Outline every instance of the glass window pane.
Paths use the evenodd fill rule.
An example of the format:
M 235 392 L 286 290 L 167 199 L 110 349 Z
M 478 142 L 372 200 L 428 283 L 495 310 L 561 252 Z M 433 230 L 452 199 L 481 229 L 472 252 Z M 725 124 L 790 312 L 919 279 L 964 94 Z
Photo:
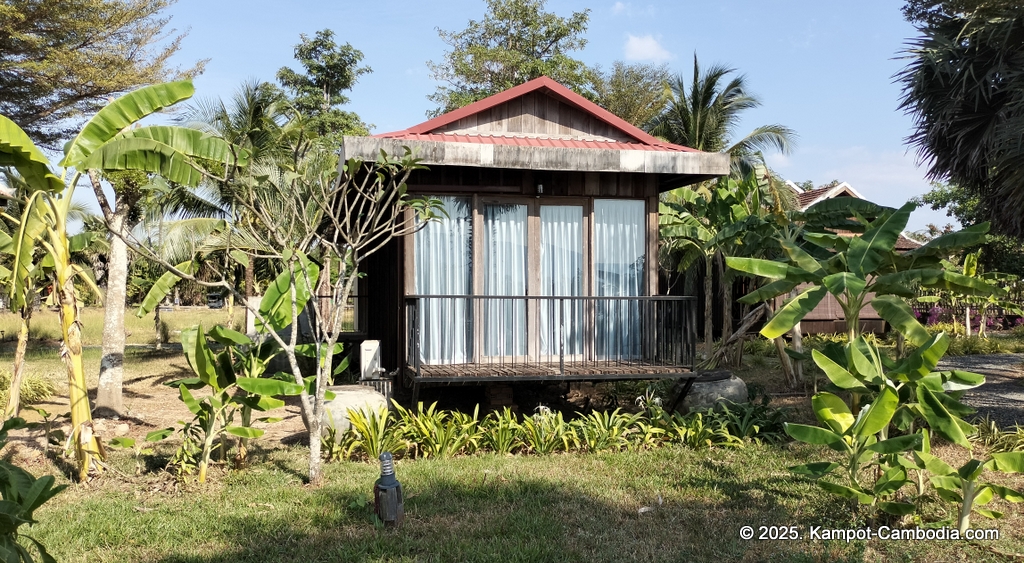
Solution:
M 472 207 L 469 198 L 437 196 L 449 216 L 430 222 L 415 234 L 415 292 L 421 295 L 441 295 L 464 296 L 472 293 Z M 471 305 L 468 299 L 453 297 L 423 299 L 420 304 L 420 341 L 421 361 L 430 364 L 466 363 L 472 356 L 472 344 Z
M 485 205 L 483 211 L 484 237 L 484 295 L 502 297 L 484 300 L 484 331 L 483 352 L 488 356 L 526 355 L 526 304 L 525 297 L 527 284 L 526 272 L 528 247 L 527 242 L 527 205 Z
M 572 206 L 541 205 L 540 210 L 541 236 L 540 258 L 541 266 L 541 296 L 578 297 L 583 296 L 583 206 Z M 583 303 L 581 299 L 541 300 L 540 318 L 541 354 L 558 354 L 561 349 L 567 354 L 578 354 L 582 352 L 582 337 Z
M 596 295 L 600 297 L 621 297 L 642 295 L 646 240 L 645 221 L 645 202 L 641 200 L 613 200 L 601 199 L 594 202 L 594 266 Z M 605 301 L 597 300 L 595 313 L 596 351 L 599 357 L 610 359 L 618 358 L 627 359 L 638 357 L 640 350 L 640 326 L 639 301 L 623 299 Z

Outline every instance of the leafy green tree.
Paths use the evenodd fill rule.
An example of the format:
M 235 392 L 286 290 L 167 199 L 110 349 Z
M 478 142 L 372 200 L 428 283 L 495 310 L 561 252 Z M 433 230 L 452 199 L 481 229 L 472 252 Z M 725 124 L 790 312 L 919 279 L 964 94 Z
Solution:
M 619 117 L 636 126 L 643 127 L 662 111 L 665 106 L 664 87 L 671 76 L 667 65 L 658 65 L 638 63 L 628 64 L 617 60 L 613 65 L 611 71 L 606 73 L 596 68 L 593 88 L 597 103 Z
M 51 172 L 48 159 L 21 128 L 7 118 L 0 116 L 0 162 L 13 167 L 32 190 L 23 211 L 13 243 L 14 263 L 10 282 L 13 296 L 25 296 L 17 287 L 29 284 L 37 265 L 33 256 L 37 247 L 44 249 L 52 266 L 51 278 L 54 296 L 58 303 L 64 344 L 62 350 L 68 372 L 72 430 L 71 443 L 77 455 L 80 479 L 85 479 L 90 471 L 102 468 L 95 459 L 102 456 L 102 450 L 91 430 L 91 414 L 82 359 L 81 327 L 75 280 L 85 280 L 95 288 L 81 266 L 73 263 L 71 241 L 66 228 L 74 188 L 83 174 L 91 175 L 95 189 L 97 172 L 133 170 L 162 175 L 182 184 L 196 184 L 206 173 L 198 168 L 199 162 L 223 169 L 244 160 L 244 155 L 237 155 L 227 143 L 192 130 L 163 126 L 129 128 L 138 120 L 191 94 L 193 90 L 189 81 L 146 87 L 113 101 L 97 113 L 65 148 L 64 158 L 61 162 L 66 177 L 70 168 L 76 170 L 68 183 Z M 123 352 L 123 324 L 121 334 Z
M 145 85 L 197 74 L 202 71 L 205 61 L 183 71 L 170 65 L 169 60 L 179 49 L 185 34 L 179 34 L 161 45 L 170 18 L 160 14 L 176 0 L 94 0 L 79 2 L 59 0 L 5 0 L 0 6 L 0 101 L 0 113 L 14 121 L 40 145 L 55 149 L 78 129 L 80 117 L 93 113 L 105 104 L 111 96 Z
M 748 91 L 744 75 L 730 77 L 736 70 L 720 65 L 714 65 L 702 71 L 695 53 L 692 79 L 689 83 L 681 74 L 670 81 L 665 92 L 667 103 L 664 111 L 648 124 L 650 132 L 671 142 L 706 152 L 726 152 L 734 156 L 734 162 L 739 161 L 752 165 L 750 158 L 756 153 L 774 149 L 786 154 L 790 152 L 795 142 L 796 133 L 787 127 L 775 124 L 759 126 L 749 133 L 737 139 L 735 130 L 743 112 L 761 106 L 760 100 Z
M 359 77 L 372 71 L 369 67 L 359 66 L 364 54 L 347 43 L 340 45 L 334 42 L 334 31 L 327 29 L 317 32 L 313 39 L 300 34 L 301 41 L 294 49 L 295 58 L 303 68 L 303 73 L 284 66 L 277 72 L 277 80 L 291 94 L 290 102 L 303 118 L 302 131 L 311 136 L 320 138 L 331 148 L 339 146 L 343 135 L 367 135 L 369 128 L 354 112 L 344 111 L 338 107 L 350 101 L 343 93 L 352 89 Z
M 1024 235 L 1024 216 L 1019 211 L 1024 205 L 1024 139 L 1020 134 L 1024 127 L 1024 5 L 1015 1 L 959 0 L 945 2 L 919 1 L 909 2 L 905 12 L 918 25 L 921 36 L 915 39 L 905 54 L 909 64 L 897 77 L 903 88 L 901 107 L 915 118 L 915 125 L 908 142 L 918 149 L 921 160 L 927 163 L 929 177 L 938 180 L 947 180 L 979 197 L 997 233 Z
M 427 62 L 433 78 L 443 84 L 428 98 L 439 106 L 429 114 L 435 116 L 458 108 L 539 77 L 546 75 L 578 93 L 590 96 L 589 87 L 593 80 L 593 72 L 582 62 L 569 56 L 573 52 L 583 49 L 587 42 L 583 37 L 589 20 L 589 9 L 564 17 L 545 11 L 546 0 L 486 0 L 487 12 L 481 21 L 471 20 L 463 31 L 438 31 L 441 38 L 450 48 L 440 62 Z
M 961 225 L 968 226 L 988 221 L 993 214 L 988 208 L 988 201 L 973 191 L 954 184 L 933 182 L 930 191 L 914 199 L 920 204 L 929 206 L 934 210 L 944 209 L 948 216 L 955 218 Z M 1002 234 L 991 235 L 981 247 L 982 251 L 980 262 L 985 271 L 1024 276 L 1024 242 L 1020 237 Z

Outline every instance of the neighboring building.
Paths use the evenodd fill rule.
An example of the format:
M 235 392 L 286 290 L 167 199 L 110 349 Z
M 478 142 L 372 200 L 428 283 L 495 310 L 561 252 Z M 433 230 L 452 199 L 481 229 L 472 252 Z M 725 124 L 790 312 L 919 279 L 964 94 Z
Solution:
M 827 294 L 820 304 L 801 321 L 801 329 L 804 334 L 837 333 L 844 333 L 846 329 L 844 313 L 833 295 Z M 804 210 L 821 201 L 842 197 L 864 199 L 862 195 L 846 182 L 842 182 L 805 191 L 792 182 L 786 181 L 787 185 L 794 191 L 800 210 Z M 860 317 L 862 329 L 866 332 L 881 333 L 885 331 L 885 322 L 870 305 L 863 309 Z M 901 251 L 910 250 L 922 245 L 901 233 L 894 250 Z M 853 236 L 853 233 L 846 231 L 836 231 L 837 234 Z
M 680 376 L 692 368 L 695 337 L 689 298 L 657 296 L 658 195 L 663 191 L 729 173 L 728 155 L 704 153 L 658 140 L 548 78 L 542 77 L 407 129 L 368 137 L 345 137 L 342 157 L 376 158 L 380 150 L 399 155 L 408 146 L 429 169 L 414 172 L 408 183 L 410 193 L 438 197 L 449 215 L 404 239 L 393 241 L 365 261 L 365 337 L 381 341 L 381 367 L 419 385 L 504 381 L 630 379 Z

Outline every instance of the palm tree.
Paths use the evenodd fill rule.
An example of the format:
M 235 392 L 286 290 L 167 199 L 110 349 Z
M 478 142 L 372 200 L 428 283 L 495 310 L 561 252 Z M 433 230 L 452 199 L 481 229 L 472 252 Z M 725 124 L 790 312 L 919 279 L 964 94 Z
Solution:
M 761 101 L 747 90 L 744 75 L 729 77 L 736 70 L 716 64 L 702 72 L 695 53 L 692 82 L 688 82 L 679 74 L 665 86 L 666 107 L 663 112 L 651 121 L 649 128 L 650 132 L 671 142 L 706 152 L 726 152 L 734 156 L 734 162 L 751 164 L 751 158 L 756 152 L 774 149 L 788 155 L 794 145 L 796 134 L 789 128 L 778 124 L 761 126 L 735 141 L 733 137 L 743 111 L 761 106 Z
M 950 181 L 977 194 L 997 230 L 1010 235 L 1024 235 L 1024 216 L 1019 212 L 1024 204 L 1024 99 L 1024 9 L 1020 2 L 989 2 L 969 12 L 941 12 L 923 20 L 920 37 L 913 42 L 907 53 L 909 64 L 897 77 L 904 87 L 901 108 L 914 116 L 916 126 L 907 141 L 918 148 L 920 159 L 928 164 L 928 175 L 933 179 Z
M 310 147 L 302 126 L 302 120 L 281 90 L 271 83 L 251 80 L 243 83 L 226 105 L 221 99 L 200 100 L 190 105 L 180 120 L 181 124 L 221 138 L 248 151 L 253 163 L 278 164 L 291 169 Z M 224 209 L 233 224 L 246 223 L 250 218 L 238 215 L 239 207 L 233 204 L 235 185 L 230 181 L 208 186 L 212 192 L 209 200 Z M 255 260 L 249 260 L 244 269 L 244 296 L 248 301 L 255 294 Z M 228 239 L 225 248 L 239 246 Z M 246 308 L 246 327 L 250 315 Z M 229 306 L 229 315 L 233 313 Z

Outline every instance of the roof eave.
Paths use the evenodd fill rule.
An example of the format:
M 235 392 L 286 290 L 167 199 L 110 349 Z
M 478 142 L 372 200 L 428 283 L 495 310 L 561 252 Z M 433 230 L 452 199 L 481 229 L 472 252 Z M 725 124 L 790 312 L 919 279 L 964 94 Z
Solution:
M 375 137 L 344 137 L 341 156 L 344 161 L 350 158 L 376 159 L 382 150 L 389 154 L 404 154 L 406 147 L 425 165 L 463 166 L 491 168 L 562 171 L 642 173 L 711 178 L 729 174 L 729 155 L 722 153 L 544 147 L 526 147 L 522 146 L 395 139 Z

